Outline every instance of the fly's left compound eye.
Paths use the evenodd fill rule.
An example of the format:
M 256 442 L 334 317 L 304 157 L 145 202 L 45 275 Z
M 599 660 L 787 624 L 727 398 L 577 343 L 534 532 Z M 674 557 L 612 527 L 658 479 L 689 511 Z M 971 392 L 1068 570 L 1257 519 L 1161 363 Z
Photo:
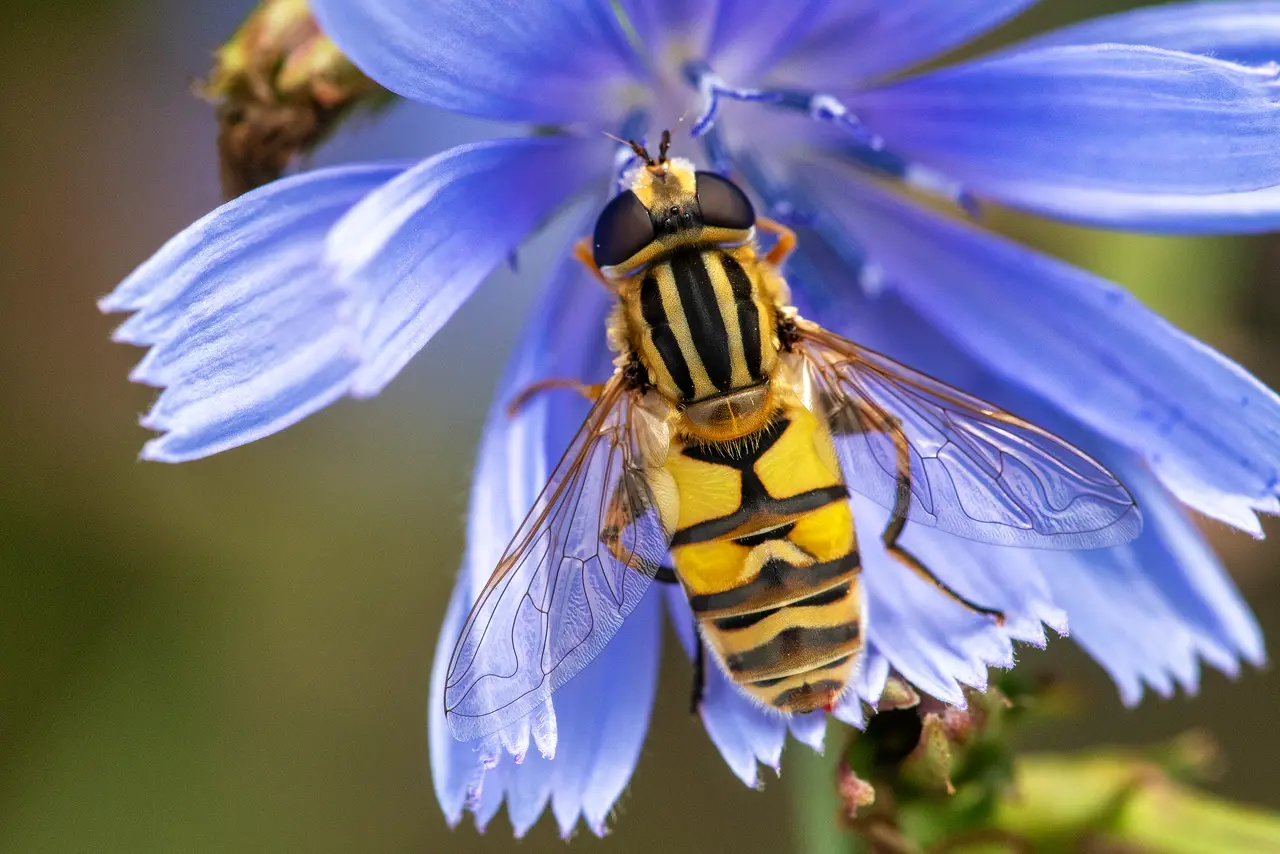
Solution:
M 696 195 L 701 214 L 702 223 L 706 226 L 745 230 L 755 226 L 755 214 L 750 201 L 744 192 L 734 183 L 713 172 L 699 171 L 696 174 Z
M 611 200 L 597 219 L 593 241 L 593 258 L 598 267 L 616 266 L 634 255 L 655 239 L 655 231 L 649 212 L 635 193 L 628 190 Z

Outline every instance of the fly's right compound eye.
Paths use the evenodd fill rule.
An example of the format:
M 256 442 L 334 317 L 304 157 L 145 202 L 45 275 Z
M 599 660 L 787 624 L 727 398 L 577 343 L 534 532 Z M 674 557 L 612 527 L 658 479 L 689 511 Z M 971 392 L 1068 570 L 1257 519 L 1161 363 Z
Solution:
M 755 225 L 755 215 L 752 205 L 745 193 L 733 182 L 713 172 L 700 171 L 696 172 L 696 194 L 703 224 L 707 226 L 740 230 L 749 229 Z
M 593 241 L 593 256 L 597 267 L 610 267 L 623 263 L 656 239 L 655 231 L 649 212 L 634 192 L 627 190 L 610 201 L 597 219 Z

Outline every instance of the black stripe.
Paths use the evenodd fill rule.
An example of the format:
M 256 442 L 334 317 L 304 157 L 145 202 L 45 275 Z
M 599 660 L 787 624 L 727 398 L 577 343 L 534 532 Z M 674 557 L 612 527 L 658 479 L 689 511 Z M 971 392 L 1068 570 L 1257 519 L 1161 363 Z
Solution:
M 736 259 L 726 253 L 721 253 L 720 258 L 722 266 L 730 284 L 736 304 L 744 357 L 750 375 L 755 381 L 763 380 L 761 360 L 760 312 L 753 298 L 753 288 L 751 280 Z
M 793 608 L 806 607 L 816 607 L 833 603 L 843 598 L 848 594 L 850 587 L 849 583 L 845 582 L 828 590 L 817 593 L 812 596 L 791 603 L 787 606 Z
M 734 542 L 745 547 L 753 548 L 768 541 L 785 539 L 793 530 L 795 523 L 791 522 L 759 533 L 749 535 L 735 539 Z
M 659 284 L 655 276 L 651 274 L 644 278 L 641 288 L 640 301 L 643 320 L 649 326 L 653 343 L 668 372 L 685 398 L 690 400 L 694 395 L 694 386 L 691 374 L 683 353 L 673 332 L 670 328 L 662 300 Z
M 750 650 L 726 656 L 725 665 L 728 670 L 737 673 L 774 670 L 814 651 L 838 647 L 858 639 L 860 634 L 860 624 L 856 621 L 841 625 L 817 628 L 797 626 L 782 631 L 769 641 Z
M 834 660 L 815 668 L 811 672 L 816 672 L 824 670 L 834 669 L 842 666 L 848 662 L 853 656 L 853 654 L 849 654 Z
M 749 627 L 781 611 L 785 606 L 779 606 L 755 612 L 717 619 L 713 622 L 717 629 L 724 631 L 734 631 Z
M 684 456 L 702 462 L 731 467 L 745 473 L 751 471 L 756 463 L 778 440 L 790 425 L 790 420 L 786 418 L 778 418 L 773 420 L 753 436 L 740 442 L 732 442 L 688 445 L 681 451 Z
M 819 697 L 833 696 L 843 689 L 844 683 L 834 680 L 823 680 L 813 683 L 807 683 L 801 686 L 790 689 L 780 694 L 771 701 L 772 705 L 779 708 L 799 707 L 809 709 L 815 709 L 821 703 L 817 702 Z
M 843 557 L 805 567 L 798 567 L 776 558 L 768 560 L 754 579 L 739 587 L 713 594 L 697 594 L 689 597 L 690 606 L 696 612 L 720 611 L 738 607 L 757 599 L 768 599 L 779 593 L 790 591 L 801 592 L 816 587 L 850 572 L 857 570 L 860 565 L 858 551 L 852 551 Z
M 742 474 L 740 503 L 737 510 L 726 516 L 698 523 L 676 532 L 669 544 L 673 547 L 722 538 L 754 519 L 769 516 L 801 515 L 848 497 L 848 488 L 840 484 L 815 489 L 783 499 L 772 498 L 754 470 L 755 465 L 774 445 L 790 426 L 790 420 L 783 418 L 773 421 L 753 437 L 751 443 L 744 448 L 737 443 L 718 443 L 686 446 L 681 453 L 691 459 L 736 469 Z M 747 534 L 739 540 L 749 540 L 756 535 Z
M 696 248 L 677 252 L 669 260 L 676 288 L 695 348 L 713 386 L 722 392 L 731 390 L 732 360 L 727 329 L 719 307 L 704 253 Z
M 813 489 L 784 499 L 776 499 L 769 496 L 748 496 L 744 488 L 743 504 L 734 512 L 726 516 L 694 524 L 677 532 L 671 539 L 670 548 L 723 538 L 750 521 L 764 514 L 784 517 L 793 515 L 798 516 L 821 508 L 848 497 L 848 490 L 843 484 Z
M 840 600 L 848 594 L 850 587 L 849 583 L 845 582 L 830 589 L 788 604 L 755 612 L 717 619 L 713 622 L 716 628 L 725 631 L 731 631 L 749 627 L 777 613 L 785 608 L 813 607 L 829 604 Z
M 771 687 L 801 674 L 792 674 L 786 676 L 776 677 L 757 680 L 753 680 L 749 684 L 755 687 L 762 688 Z M 837 668 L 849 662 L 853 655 L 849 654 L 817 667 L 810 671 L 805 672 L 810 673 Z

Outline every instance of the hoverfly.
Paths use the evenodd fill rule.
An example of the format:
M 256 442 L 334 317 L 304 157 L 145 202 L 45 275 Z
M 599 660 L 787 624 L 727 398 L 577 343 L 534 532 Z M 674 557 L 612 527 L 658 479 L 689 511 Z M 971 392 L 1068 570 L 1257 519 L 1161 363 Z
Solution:
M 1000 621 L 1003 614 L 969 601 L 943 583 L 899 542 L 908 520 L 985 543 L 1047 549 L 1095 548 L 1123 543 L 1139 533 L 1142 521 L 1131 493 L 1104 467 L 1063 440 L 1003 410 L 798 317 L 780 269 L 797 242 L 792 230 L 756 214 L 746 194 L 730 180 L 669 155 L 666 132 L 657 159 L 632 141 L 639 162 L 628 175 L 630 187 L 608 203 L 575 254 L 616 297 L 607 333 L 618 354 L 615 373 L 601 386 L 580 385 L 596 402 L 481 593 L 451 657 L 445 688 L 445 712 L 456 737 L 466 740 L 496 731 L 538 709 L 605 646 L 655 578 L 681 584 L 697 621 L 699 643 L 738 687 L 761 705 L 787 714 L 830 708 L 851 685 L 865 645 L 866 621 L 849 488 L 892 510 L 882 538 L 885 551 L 960 605 Z M 757 248 L 758 231 L 775 236 L 767 252 Z

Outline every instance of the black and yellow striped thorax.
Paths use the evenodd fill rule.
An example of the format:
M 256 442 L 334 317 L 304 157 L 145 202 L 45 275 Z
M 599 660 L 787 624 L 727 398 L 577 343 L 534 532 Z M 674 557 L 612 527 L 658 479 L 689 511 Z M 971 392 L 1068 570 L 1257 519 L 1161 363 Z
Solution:
M 633 284 L 624 300 L 634 346 L 659 392 L 677 404 L 703 400 L 724 393 L 765 383 L 772 372 L 777 358 L 774 308 L 761 294 L 754 251 L 750 246 L 727 248 L 704 246 L 680 249 L 650 264 Z

